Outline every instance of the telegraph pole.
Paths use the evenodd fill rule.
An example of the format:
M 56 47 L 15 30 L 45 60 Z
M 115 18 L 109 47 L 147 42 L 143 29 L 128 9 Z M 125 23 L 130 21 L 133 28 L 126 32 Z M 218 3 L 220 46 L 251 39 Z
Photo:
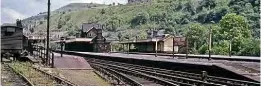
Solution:
M 50 3 L 51 5 L 50 0 L 48 0 L 48 9 L 47 22 L 47 40 L 46 53 L 46 66 L 48 61 L 49 62 L 48 60 L 49 56 L 49 31 L 50 17 Z

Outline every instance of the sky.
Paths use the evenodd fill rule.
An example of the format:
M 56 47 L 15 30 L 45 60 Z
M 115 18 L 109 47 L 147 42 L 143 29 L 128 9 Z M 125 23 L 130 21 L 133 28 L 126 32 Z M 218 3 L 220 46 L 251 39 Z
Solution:
M 6 23 L 13 23 L 17 20 L 15 19 L 22 19 L 39 14 L 41 12 L 47 12 L 47 1 L 49 0 L 1 0 L 1 24 Z M 123 4 L 127 3 L 127 0 L 51 0 L 51 9 L 52 11 L 70 3 L 93 3 L 106 4 L 110 4 L 114 2 Z

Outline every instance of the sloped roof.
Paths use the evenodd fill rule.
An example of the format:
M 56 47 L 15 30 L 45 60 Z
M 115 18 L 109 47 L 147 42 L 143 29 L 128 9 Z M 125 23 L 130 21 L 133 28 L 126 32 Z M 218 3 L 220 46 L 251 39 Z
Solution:
M 1 25 L 1 28 L 6 27 L 13 27 L 23 29 L 23 27 L 18 27 L 16 24 L 12 23 L 5 23 Z
M 94 28 L 97 29 L 99 28 L 99 25 L 94 23 L 83 23 L 82 26 L 82 31 L 84 32 L 88 32 L 92 29 Z
M 134 40 L 129 41 L 119 42 L 120 43 L 143 43 L 152 42 L 156 42 L 156 37 L 153 38 L 140 40 L 134 41 L 136 40 L 132 41 Z M 158 37 L 157 36 L 157 41 L 164 41 L 168 38 L 172 37 L 172 35 L 166 34 Z
M 0 26 L 18 26 L 14 23 L 4 23 Z

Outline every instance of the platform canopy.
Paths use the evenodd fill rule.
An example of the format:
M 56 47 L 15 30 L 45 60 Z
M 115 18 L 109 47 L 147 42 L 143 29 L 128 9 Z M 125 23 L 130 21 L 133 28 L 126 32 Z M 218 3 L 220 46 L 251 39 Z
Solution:
M 156 37 L 146 39 L 136 40 L 132 40 L 120 42 L 117 43 L 120 44 L 125 44 L 132 43 L 130 44 L 139 43 L 150 43 L 154 42 L 152 43 L 156 42 L 156 39 L 159 43 L 160 41 L 164 41 L 168 38 L 172 38 L 174 36 L 167 34 L 165 35 L 163 35 L 156 38 Z
M 66 40 L 66 43 L 77 42 L 93 42 L 91 41 L 95 38 L 76 38 L 74 39 Z

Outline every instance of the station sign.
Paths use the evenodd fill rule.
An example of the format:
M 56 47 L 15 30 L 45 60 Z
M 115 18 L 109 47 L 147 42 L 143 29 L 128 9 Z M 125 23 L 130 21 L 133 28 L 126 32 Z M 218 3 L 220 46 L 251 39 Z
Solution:
M 174 46 L 186 46 L 186 37 L 174 37 Z

